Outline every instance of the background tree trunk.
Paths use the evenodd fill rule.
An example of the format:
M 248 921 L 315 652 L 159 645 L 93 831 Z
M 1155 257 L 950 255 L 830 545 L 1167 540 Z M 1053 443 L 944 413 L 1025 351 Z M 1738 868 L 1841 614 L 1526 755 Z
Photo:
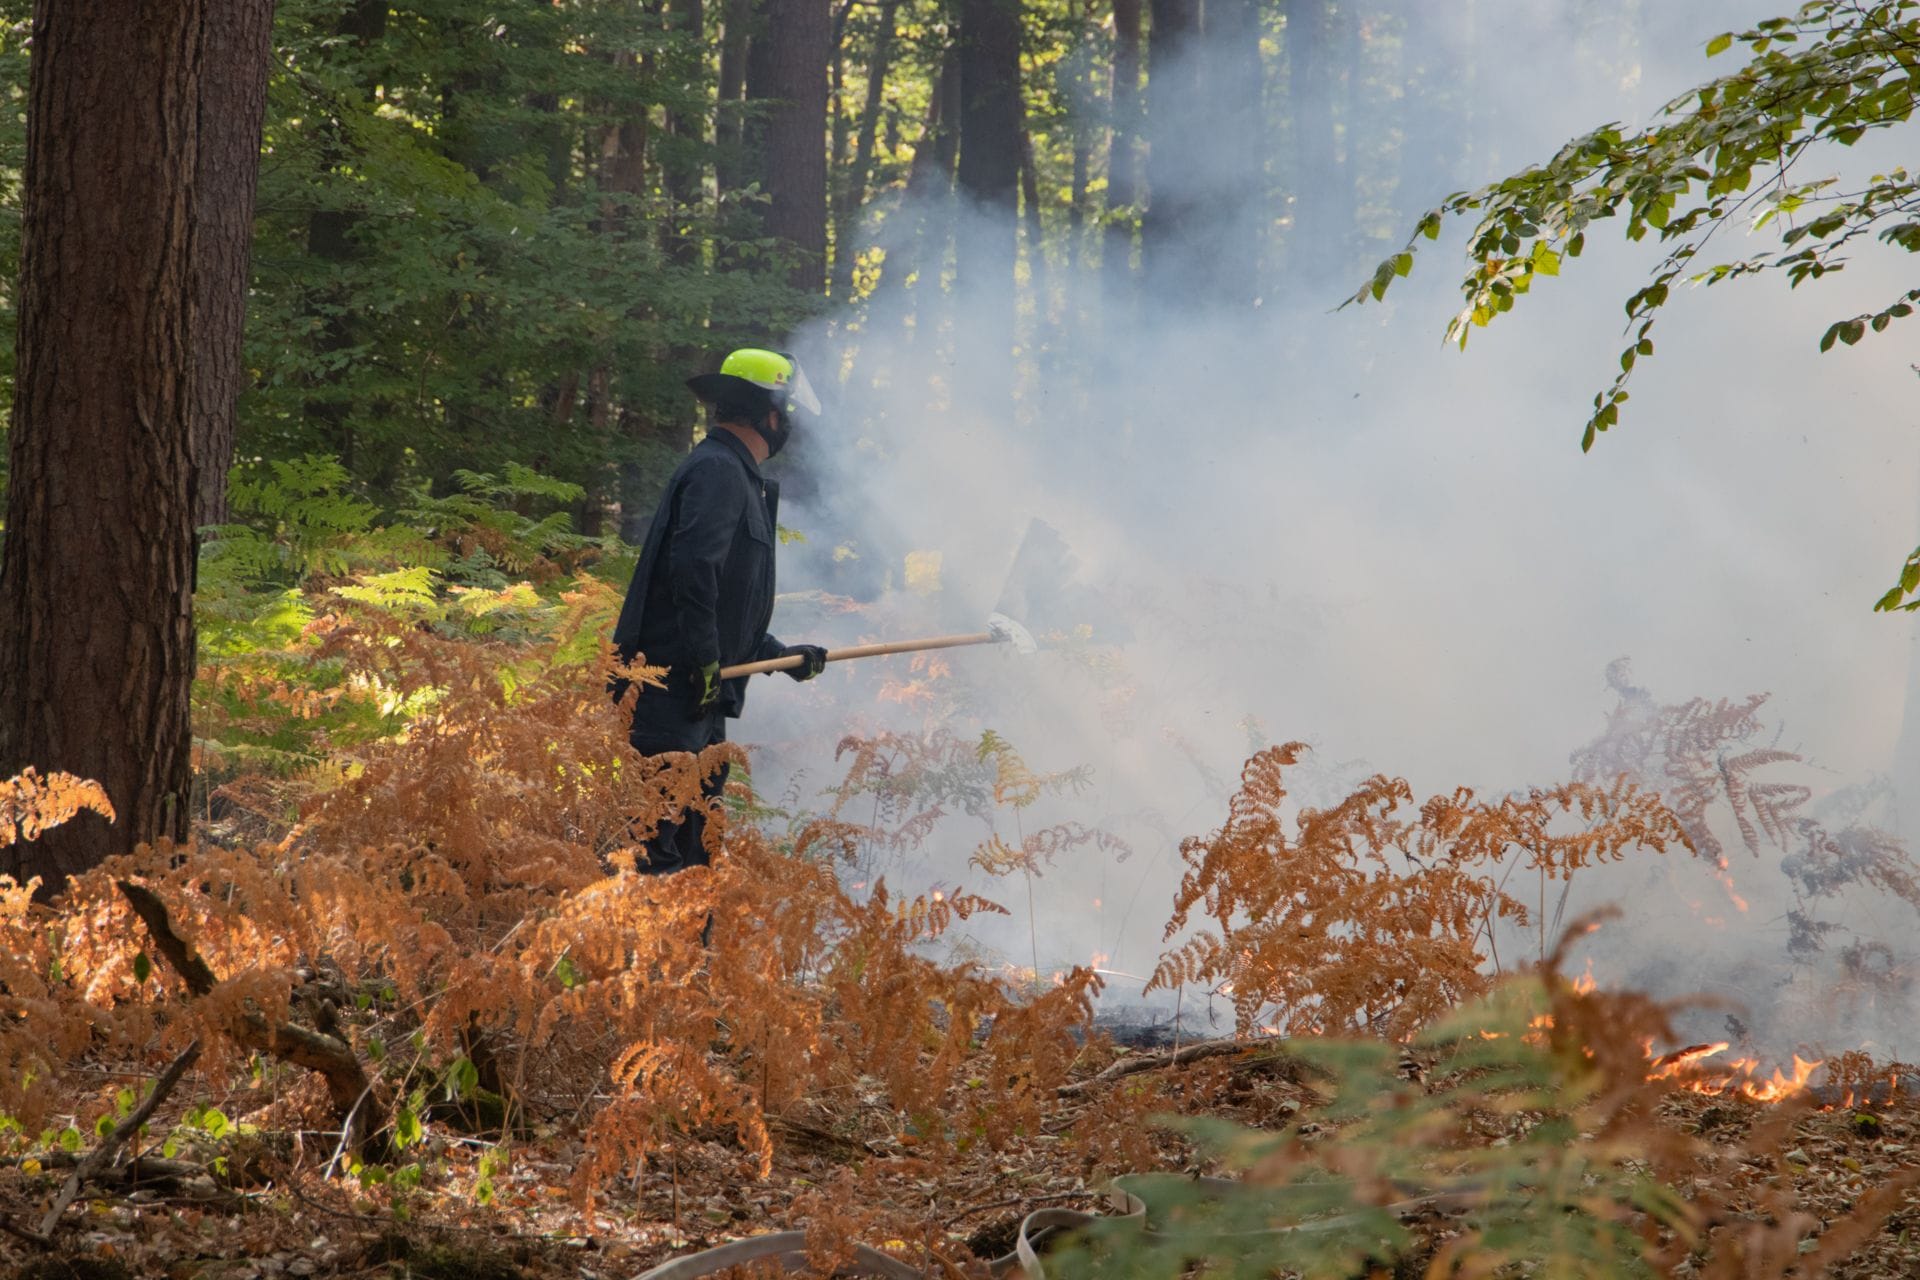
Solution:
M 15 399 L 9 441 L 10 475 L 0 585 L 0 777 L 29 765 L 91 777 L 103 786 L 119 815 L 115 826 L 88 813 L 32 842 L 0 852 L 0 870 L 56 893 L 68 877 L 142 841 L 188 833 L 190 772 L 189 694 L 196 659 L 191 590 L 195 555 L 191 358 L 197 346 L 233 335 L 193 329 L 197 151 L 205 0 L 39 0 L 34 11 Z
M 865 94 L 854 142 L 854 156 L 849 174 L 837 190 L 834 224 L 835 242 L 832 297 L 843 302 L 851 298 L 855 261 L 859 253 L 857 230 L 867 198 L 877 140 L 879 116 L 882 108 L 895 35 L 898 0 L 881 0 L 867 71 Z
M 1261 51 L 1261 7 L 1257 0 L 1206 0 L 1205 33 L 1210 62 L 1206 70 L 1203 130 L 1192 148 L 1204 169 L 1196 186 L 1204 224 L 1197 229 L 1196 283 L 1214 305 L 1246 307 L 1259 297 L 1265 229 L 1272 213 L 1265 164 L 1265 74 Z
M 1113 0 L 1114 40 L 1111 72 L 1107 210 L 1102 257 L 1103 276 L 1116 296 L 1123 295 L 1131 280 L 1134 237 L 1141 197 L 1139 148 L 1140 126 L 1140 66 L 1142 19 L 1141 0 Z
M 823 291 L 827 248 L 827 180 L 826 147 L 828 65 L 831 55 L 831 14 L 827 0 L 765 0 L 766 39 L 755 38 L 748 62 L 748 100 L 765 104 L 763 188 L 771 197 L 765 213 L 765 232 L 785 244 L 795 257 L 788 277 L 795 288 L 814 295 Z
M 1019 63 L 1021 9 L 1018 0 L 961 0 L 958 52 L 960 99 L 958 185 L 965 197 L 956 268 L 958 282 L 993 313 L 1005 314 L 1008 331 L 1013 321 L 1013 279 L 1017 250 L 1017 198 L 1022 122 Z
M 1191 140 L 1207 129 L 1204 63 L 1200 44 L 1200 0 L 1151 0 L 1147 123 L 1148 145 L 1147 172 L 1148 202 L 1141 224 L 1141 256 L 1148 287 L 1156 301 L 1190 300 L 1202 291 L 1195 274 L 1196 262 L 1212 248 L 1196 243 L 1197 164 L 1205 154 L 1219 149 L 1211 140 L 1196 148 Z
M 352 405 L 337 389 L 338 376 L 320 374 L 304 408 L 308 418 L 324 425 L 326 437 L 344 465 L 351 469 L 355 463 Z M 316 258 L 343 268 L 356 257 L 352 232 L 360 217 L 356 210 L 329 206 L 315 210 L 308 219 L 307 251 Z M 346 285 L 335 276 L 315 300 L 322 319 L 316 330 L 316 344 L 323 361 L 354 345 L 354 336 Z M 354 0 L 338 19 L 339 53 L 363 53 L 385 39 L 388 11 L 386 0 Z M 325 153 L 336 166 L 346 159 L 340 122 L 330 119 L 320 126 Z M 366 71 L 359 86 L 369 100 L 379 87 L 370 71 Z
M 216 72 L 201 78 L 197 115 L 198 159 L 193 284 L 198 330 L 191 388 L 196 476 L 196 526 L 226 522 L 226 486 L 233 455 L 237 400 L 244 386 L 243 342 L 258 171 L 271 58 L 274 0 L 208 0 L 208 19 L 202 30 L 201 65 Z
M 719 192 L 723 195 L 738 191 L 750 181 L 745 147 L 746 139 L 743 102 L 754 13 L 753 0 L 724 0 L 718 72 L 715 126 L 716 150 L 716 179 Z

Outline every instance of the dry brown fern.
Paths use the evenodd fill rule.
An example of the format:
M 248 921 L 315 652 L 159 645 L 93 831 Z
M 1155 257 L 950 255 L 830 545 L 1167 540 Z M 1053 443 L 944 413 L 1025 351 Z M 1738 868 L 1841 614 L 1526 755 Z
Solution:
M 632 873 L 634 849 L 655 824 L 700 801 L 700 777 L 721 762 L 746 763 L 736 746 L 645 761 L 627 747 L 623 712 L 605 700 L 593 653 L 563 633 L 545 650 L 483 644 L 343 611 L 328 620 L 317 650 L 417 709 L 403 733 L 352 746 L 328 779 L 306 777 L 298 821 L 275 841 L 146 848 L 75 880 L 57 913 L 35 913 L 22 892 L 0 898 L 0 976 L 20 1016 L 0 1024 L 0 1111 L 32 1117 L 84 1051 L 144 1055 L 197 1035 L 205 1040 L 207 1079 L 239 1078 L 251 1053 L 242 1025 L 296 1025 L 313 1016 L 315 983 L 358 1008 L 343 1028 L 376 1081 L 380 1111 L 487 1061 L 487 1077 L 516 1116 L 580 1115 L 588 1141 L 576 1188 L 585 1198 L 686 1131 L 721 1126 L 760 1167 L 769 1155 L 769 1119 L 823 1091 L 875 1080 L 921 1146 L 1000 1141 L 1031 1126 L 1077 1054 L 1091 1015 L 1092 974 L 1079 972 L 1031 1003 L 994 974 L 940 963 L 927 946 L 954 921 L 995 907 L 981 898 L 934 893 L 900 901 L 879 886 L 861 902 L 846 894 L 828 863 L 784 852 L 725 803 L 713 804 L 707 833 L 715 865 L 662 879 Z M 964 807 L 984 768 L 975 756 L 906 741 L 860 748 L 877 785 L 905 771 L 913 785 L 885 793 L 911 823 L 925 787 Z M 150 959 L 148 938 L 116 886 L 122 880 L 151 891 L 180 942 L 212 975 L 203 995 Z M 982 1060 L 993 1068 L 971 1085 L 965 1073 Z M 559 661 L 567 646 L 589 661 Z
M 1656 796 L 1621 782 L 1609 790 L 1576 783 L 1485 803 L 1464 789 L 1414 807 L 1405 781 L 1377 775 L 1332 808 L 1288 813 L 1284 773 L 1307 748 L 1296 742 L 1261 752 L 1248 761 L 1224 826 L 1209 836 L 1182 842 L 1187 867 L 1165 937 L 1178 935 L 1199 907 L 1215 924 L 1162 957 L 1149 989 L 1200 983 L 1230 995 L 1242 1035 L 1264 1026 L 1293 1035 L 1363 1030 L 1403 1038 L 1489 986 L 1485 966 L 1495 926 L 1503 918 L 1525 924 L 1528 908 L 1497 886 L 1498 871 L 1515 862 L 1553 878 L 1640 847 L 1658 851 L 1684 837 Z
M 70 820 L 82 811 L 93 811 L 111 821 L 115 819 L 115 811 L 104 791 L 94 782 L 61 772 L 44 775 L 29 766 L 13 778 L 0 780 L 0 847 L 37 839 L 46 830 Z

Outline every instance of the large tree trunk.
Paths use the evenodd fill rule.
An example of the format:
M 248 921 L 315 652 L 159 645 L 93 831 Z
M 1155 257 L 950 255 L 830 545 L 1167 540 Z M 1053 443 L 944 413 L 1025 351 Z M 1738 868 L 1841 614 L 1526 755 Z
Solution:
M 817 295 L 824 287 L 827 240 L 826 147 L 828 64 L 831 54 L 831 16 L 827 0 L 765 0 L 764 17 L 768 37 L 754 39 L 748 62 L 748 99 L 768 104 L 762 135 L 763 186 L 770 196 L 764 219 L 765 232 L 785 246 L 794 260 L 788 277 L 795 288 Z
M 1154 301 L 1188 303 L 1205 292 L 1195 270 L 1210 247 L 1200 243 L 1205 207 L 1199 185 L 1203 176 L 1198 167 L 1204 156 L 1220 149 L 1208 125 L 1199 0 L 1151 0 L 1147 120 L 1149 145 L 1147 167 L 1148 205 L 1142 220 L 1141 245 L 1143 272 Z
M 233 455 L 237 401 L 245 382 L 242 345 L 260 151 L 271 59 L 274 0 L 209 0 L 209 19 L 202 30 L 201 64 L 217 73 L 201 77 L 197 117 L 198 156 L 193 284 L 197 336 L 191 388 L 196 479 L 196 526 L 227 521 L 226 486 Z
M 990 320 L 1004 335 L 1013 324 L 1014 270 L 1017 253 L 1017 197 L 1022 125 L 1019 66 L 1021 9 L 1018 0 L 961 0 L 958 50 L 960 89 L 958 186 L 967 198 L 957 245 L 956 276 L 960 285 L 989 318 L 1003 316 L 1005 321 Z
M 33 21 L 15 395 L 9 442 L 10 479 L 0 583 L 0 777 L 30 765 L 89 777 L 101 783 L 119 814 L 116 825 L 86 814 L 32 842 L 0 851 L 0 870 L 57 892 L 68 877 L 142 841 L 187 835 L 190 776 L 189 695 L 196 657 L 192 607 L 195 490 L 192 358 L 198 344 L 230 336 L 193 330 L 198 112 L 208 0 L 37 0 Z

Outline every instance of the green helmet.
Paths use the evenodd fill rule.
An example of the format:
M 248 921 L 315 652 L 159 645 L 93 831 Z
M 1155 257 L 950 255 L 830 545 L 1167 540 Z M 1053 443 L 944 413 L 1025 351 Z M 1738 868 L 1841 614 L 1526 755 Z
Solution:
M 689 379 L 687 385 L 701 400 L 710 403 L 737 397 L 750 400 L 763 393 L 769 407 L 790 415 L 797 411 L 817 416 L 822 408 L 803 370 L 793 355 L 759 348 L 741 348 L 727 355 L 718 373 L 701 374 Z

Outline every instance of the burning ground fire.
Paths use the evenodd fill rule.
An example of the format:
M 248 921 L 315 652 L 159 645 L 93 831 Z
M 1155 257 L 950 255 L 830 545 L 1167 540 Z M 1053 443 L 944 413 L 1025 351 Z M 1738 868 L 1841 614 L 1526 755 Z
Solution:
M 1731 1048 L 1730 1042 L 1705 1043 L 1657 1054 L 1650 1038 L 1641 1044 L 1649 1066 L 1648 1081 L 1671 1081 L 1675 1089 L 1763 1104 L 1776 1103 L 1808 1093 L 1813 1075 L 1826 1065 L 1824 1060 L 1807 1060 L 1794 1053 L 1791 1075 L 1775 1067 L 1769 1076 L 1762 1076 L 1760 1059 L 1749 1057 L 1719 1058 Z M 1901 1078 L 1895 1070 L 1864 1088 L 1847 1087 L 1819 1100 L 1822 1108 L 1849 1107 L 1858 1102 L 1883 1103 L 1899 1092 Z M 1588 971 L 1573 981 L 1574 994 L 1583 996 L 1597 989 L 1589 962 Z M 1554 1026 L 1552 1014 L 1534 1016 L 1527 1035 L 1530 1040 Z M 1480 1031 L 1483 1039 L 1499 1039 L 1506 1033 Z
M 1794 1054 L 1792 1076 L 1786 1076 L 1776 1067 L 1769 1078 L 1759 1077 L 1759 1060 L 1745 1057 L 1709 1062 L 1730 1048 L 1728 1041 L 1699 1045 L 1656 1056 L 1650 1040 L 1643 1045 L 1650 1064 L 1649 1080 L 1673 1080 L 1676 1087 L 1705 1094 L 1731 1096 L 1758 1103 L 1774 1103 L 1807 1091 L 1809 1078 L 1824 1065 L 1824 1061 L 1807 1061 Z M 1851 1105 L 1853 1098 L 1851 1089 L 1838 1105 Z

